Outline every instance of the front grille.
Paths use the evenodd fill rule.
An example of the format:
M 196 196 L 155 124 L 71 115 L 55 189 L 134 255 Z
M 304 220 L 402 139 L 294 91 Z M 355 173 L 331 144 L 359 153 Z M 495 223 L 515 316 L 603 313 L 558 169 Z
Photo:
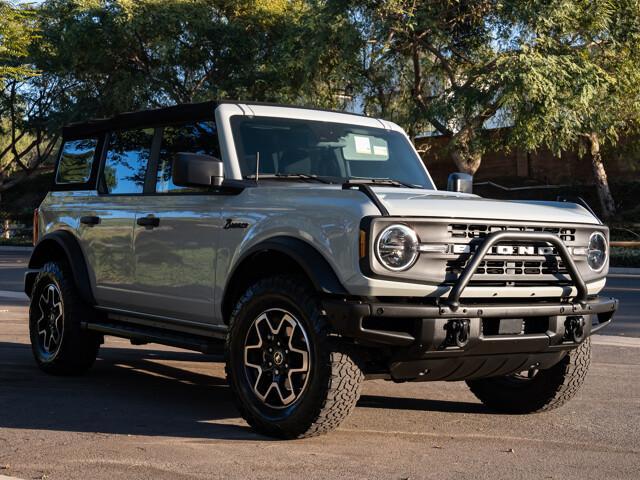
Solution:
M 551 233 L 557 235 L 565 242 L 573 242 L 576 238 L 576 228 L 570 228 L 551 227 L 537 226 L 505 225 L 471 224 L 450 224 L 446 227 L 450 237 L 455 238 L 463 238 L 472 239 L 484 237 L 491 233 L 499 231 L 530 232 L 540 232 Z
M 512 260 L 486 260 L 482 261 L 476 270 L 475 275 L 497 275 L 501 276 L 508 275 L 519 275 L 532 276 L 566 274 L 567 271 L 561 260 Z M 446 271 L 449 273 L 460 274 L 466 266 L 467 260 L 448 260 L 446 264 Z

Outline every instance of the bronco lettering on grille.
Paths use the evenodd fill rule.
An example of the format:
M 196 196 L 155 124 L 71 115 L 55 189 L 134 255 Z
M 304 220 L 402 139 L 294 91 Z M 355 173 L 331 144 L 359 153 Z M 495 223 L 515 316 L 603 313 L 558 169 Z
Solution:
M 496 255 L 506 255 L 529 256 L 537 256 L 556 255 L 557 253 L 555 247 L 545 246 L 540 247 L 538 246 L 520 245 L 516 246 L 508 245 L 499 245 L 492 247 L 490 253 Z M 450 247 L 451 253 L 459 254 L 470 253 L 476 250 L 477 246 L 455 244 Z

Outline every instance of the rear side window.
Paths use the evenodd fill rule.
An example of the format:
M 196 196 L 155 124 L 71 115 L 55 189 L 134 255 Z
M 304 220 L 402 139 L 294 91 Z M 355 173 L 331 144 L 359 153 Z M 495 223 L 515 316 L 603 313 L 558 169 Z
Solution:
M 163 129 L 162 142 L 159 154 L 156 184 L 156 192 L 161 193 L 181 191 L 192 191 L 194 188 L 180 187 L 175 185 L 172 180 L 172 164 L 177 154 L 181 152 L 206 154 L 220 159 L 220 151 L 215 122 L 204 121 L 180 125 L 168 126 Z
M 149 161 L 154 134 L 153 128 L 111 132 L 102 178 L 102 183 L 109 194 L 138 194 L 143 192 L 147 167 Z
M 96 149 L 98 143 L 97 139 L 68 140 L 64 143 L 60 157 L 56 179 L 56 184 L 66 184 L 85 183 L 89 181 L 91 174 Z

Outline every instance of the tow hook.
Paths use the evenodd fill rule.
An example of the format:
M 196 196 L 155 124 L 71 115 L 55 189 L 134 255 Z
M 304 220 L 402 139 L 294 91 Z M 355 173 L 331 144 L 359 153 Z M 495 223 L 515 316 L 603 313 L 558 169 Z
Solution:
M 445 341 L 446 345 L 451 346 L 457 346 L 461 348 L 467 345 L 469 339 L 470 327 L 470 323 L 468 319 L 452 319 L 454 320 L 449 320 L 445 326 L 447 333 Z
M 585 333 L 585 321 L 583 316 L 571 316 L 566 318 L 565 325 L 565 338 L 572 341 L 576 343 L 580 343 L 584 339 Z

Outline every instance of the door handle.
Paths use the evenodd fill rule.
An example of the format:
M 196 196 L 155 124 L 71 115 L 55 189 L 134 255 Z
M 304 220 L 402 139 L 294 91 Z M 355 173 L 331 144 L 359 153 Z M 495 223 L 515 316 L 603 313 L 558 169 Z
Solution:
M 80 223 L 85 225 L 89 225 L 91 226 L 99 224 L 101 220 L 99 216 L 82 216 L 80 219 Z
M 152 229 L 159 226 L 160 220 L 158 217 L 152 216 L 148 216 L 146 217 L 141 217 L 136 220 L 137 225 Z

